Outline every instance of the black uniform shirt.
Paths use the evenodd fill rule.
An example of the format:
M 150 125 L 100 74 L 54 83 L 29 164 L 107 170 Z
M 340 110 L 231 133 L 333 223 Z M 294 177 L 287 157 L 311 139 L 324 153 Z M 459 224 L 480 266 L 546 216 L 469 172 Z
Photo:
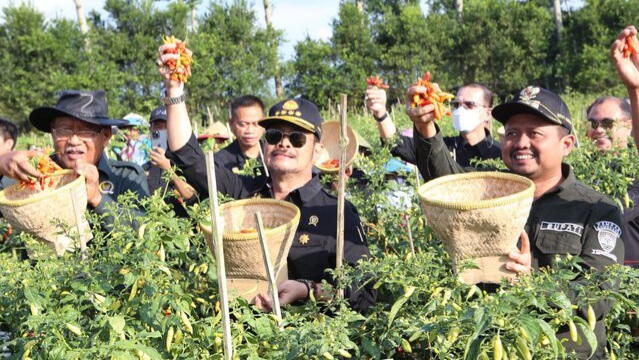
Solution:
M 289 279 L 304 279 L 316 281 L 326 280 L 332 283 L 332 277 L 324 271 L 330 268 L 335 268 L 336 253 L 337 199 L 323 190 L 320 181 L 316 175 L 305 185 L 291 192 L 285 200 L 295 204 L 300 210 L 300 221 L 288 257 Z M 208 197 L 207 178 L 204 155 L 193 135 L 185 146 L 175 151 L 168 151 L 167 155 L 183 172 L 186 179 L 204 198 Z M 216 162 L 215 166 L 217 187 L 219 191 L 235 199 L 249 198 L 256 195 L 268 198 L 272 197 L 270 185 L 263 177 L 255 178 L 235 175 Z M 356 209 L 346 201 L 344 216 L 344 259 L 350 266 L 355 266 L 358 260 L 371 257 Z M 354 291 L 347 289 L 346 295 L 354 309 L 362 311 L 368 308 L 375 300 L 375 292 L 370 285 L 360 290 Z
M 564 256 L 568 254 L 577 255 L 583 259 L 587 268 L 601 269 L 605 266 L 624 262 L 624 243 L 622 238 L 621 217 L 619 208 L 607 197 L 595 191 L 576 179 L 568 164 L 562 164 L 562 173 L 564 180 L 557 188 L 544 194 L 533 202 L 530 214 L 525 226 L 525 230 L 530 240 L 533 269 L 556 266 L 554 260 L 557 255 Z M 453 161 L 444 144 L 439 127 L 437 133 L 433 138 L 425 139 L 416 131 L 416 154 L 419 170 L 425 178 L 432 179 L 445 175 L 472 171 L 472 168 L 463 168 Z M 598 318 L 595 329 L 598 345 L 593 359 L 603 358 L 607 341 L 604 317 L 610 308 L 610 301 L 604 300 L 592 305 Z M 591 349 L 585 340 L 580 346 L 570 340 L 563 344 L 568 351 L 575 350 L 579 358 L 589 358 Z M 561 328 L 557 335 L 561 338 L 569 338 L 568 329 Z M 587 308 L 579 308 L 578 315 L 587 319 Z M 610 289 L 610 284 L 604 284 L 601 288 Z
M 455 154 L 454 158 L 458 164 L 464 167 L 471 166 L 471 159 L 479 159 L 483 160 L 492 159 L 497 159 L 501 158 L 501 143 L 492 138 L 489 131 L 485 129 L 486 137 L 478 143 L 474 145 L 470 145 L 463 136 L 459 135 L 454 137 L 443 137 L 444 144 L 452 154 Z M 398 140 L 395 145 L 391 150 L 392 155 L 412 164 L 418 163 L 415 156 L 415 140 L 411 137 L 400 135 Z
M 246 163 L 250 159 L 241 149 L 238 140 L 236 139 L 225 147 L 216 152 L 214 159 L 217 166 L 222 166 L 231 172 L 238 174 L 242 172 Z M 262 166 L 260 156 L 256 160 L 260 168 Z M 258 173 L 263 175 L 264 173 L 263 169 Z M 259 146 L 262 146 L 261 142 Z
M 637 180 L 629 186 L 627 190 L 629 197 L 633 204 L 633 206 L 629 208 L 624 208 L 622 218 L 625 246 L 625 264 L 639 269 L 639 180 Z

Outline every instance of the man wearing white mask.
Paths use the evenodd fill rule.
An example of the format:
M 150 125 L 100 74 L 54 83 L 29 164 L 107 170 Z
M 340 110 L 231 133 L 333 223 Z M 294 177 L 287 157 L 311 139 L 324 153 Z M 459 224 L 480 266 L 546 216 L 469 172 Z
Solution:
M 452 102 L 453 112 L 453 127 L 461 134 L 453 137 L 444 137 L 444 141 L 452 156 L 461 166 L 466 167 L 471 165 L 471 159 L 497 159 L 501 157 L 501 146 L 499 142 L 492 138 L 488 129 L 492 118 L 492 110 L 493 96 L 491 91 L 483 85 L 478 83 L 469 83 L 458 90 L 456 99 Z M 396 128 L 386 109 L 386 91 L 370 85 L 366 91 L 366 104 L 371 111 L 378 124 L 378 129 L 382 140 L 391 139 L 396 132 Z M 398 141 L 391 151 L 393 155 L 398 157 L 410 163 L 416 164 L 414 143 L 411 137 L 400 136 Z

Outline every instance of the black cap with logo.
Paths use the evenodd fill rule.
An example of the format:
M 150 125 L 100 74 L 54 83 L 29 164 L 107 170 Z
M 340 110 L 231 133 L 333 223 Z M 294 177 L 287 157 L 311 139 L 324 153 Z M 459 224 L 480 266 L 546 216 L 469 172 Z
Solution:
M 151 114 L 150 117 L 149 121 L 152 122 L 160 120 L 164 121 L 168 121 L 168 118 L 166 106 L 161 106 L 154 109 Z
M 268 116 L 259 121 L 259 125 L 267 129 L 274 123 L 278 121 L 282 121 L 290 123 L 315 134 L 319 140 L 321 137 L 321 130 L 322 118 L 318 109 L 315 104 L 307 100 L 299 98 L 294 98 L 281 101 L 270 108 Z
M 492 111 L 492 116 L 504 125 L 514 115 L 524 113 L 538 115 L 552 123 L 565 127 L 571 134 L 574 132 L 573 128 L 571 115 L 569 109 L 560 96 L 546 89 L 539 87 L 529 86 L 524 89 L 512 100 L 496 106 Z

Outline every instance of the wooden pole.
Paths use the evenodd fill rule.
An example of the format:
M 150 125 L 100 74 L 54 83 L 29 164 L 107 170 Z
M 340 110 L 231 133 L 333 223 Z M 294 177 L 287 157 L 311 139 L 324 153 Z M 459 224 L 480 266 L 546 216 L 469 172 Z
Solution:
M 207 177 L 208 181 L 209 201 L 211 217 L 211 224 L 213 239 L 215 246 L 215 255 L 222 314 L 224 349 L 224 359 L 231 360 L 233 351 L 232 340 L 230 325 L 229 306 L 227 286 L 224 260 L 223 237 L 223 224 L 219 212 L 218 198 L 217 194 L 216 175 L 214 169 L 214 155 L 212 151 L 207 151 L 206 156 Z
M 270 176 L 270 175 L 265 163 L 264 156 L 261 144 L 260 144 L 258 148 L 259 148 L 259 154 L 265 173 L 266 177 L 269 178 Z
M 411 252 L 414 258 L 415 254 L 414 242 L 413 240 L 412 231 L 410 225 L 410 218 L 408 214 L 404 214 L 404 219 L 406 223 L 406 226 L 408 234 L 410 247 Z
M 78 206 L 72 190 L 70 190 L 70 195 L 72 202 L 73 211 L 75 216 L 76 225 L 78 232 L 78 238 L 80 243 L 79 245 L 81 257 L 82 260 L 88 260 L 88 252 L 86 248 L 86 239 L 85 234 L 82 227 L 83 222 L 82 221 L 82 216 L 78 210 Z
M 344 212 L 345 190 L 346 181 L 345 177 L 346 157 L 346 152 L 349 141 L 347 134 L 347 94 L 340 94 L 340 101 L 339 113 L 340 117 L 340 147 L 339 166 L 338 187 L 337 222 L 336 249 L 336 268 L 338 271 L 341 267 L 343 262 L 344 248 Z M 344 298 L 343 290 L 339 284 L 337 284 L 337 298 Z
M 278 325 L 281 326 L 281 322 L 282 316 L 280 307 L 278 290 L 274 272 L 270 257 L 270 253 L 266 237 L 264 234 L 264 230 L 260 211 L 255 213 L 255 220 L 257 225 L 257 229 L 262 251 L 263 258 L 269 283 L 269 292 L 271 297 L 273 310 L 278 320 Z

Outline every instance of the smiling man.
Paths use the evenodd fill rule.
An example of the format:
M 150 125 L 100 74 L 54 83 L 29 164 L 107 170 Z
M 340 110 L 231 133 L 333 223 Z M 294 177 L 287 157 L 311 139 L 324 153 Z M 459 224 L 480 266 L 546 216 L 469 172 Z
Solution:
M 556 94 L 543 88 L 530 86 L 523 89 L 513 100 L 494 107 L 492 115 L 505 126 L 505 138 L 502 144 L 502 159 L 511 172 L 531 179 L 535 185 L 534 202 L 521 239 L 522 250 L 514 250 L 508 256 L 510 260 L 505 266 L 509 271 L 525 273 L 544 267 L 554 267 L 556 256 L 576 255 L 583 259 L 586 268 L 599 270 L 608 265 L 622 263 L 624 259 L 624 247 L 619 209 L 610 199 L 594 191 L 576 179 L 569 165 L 563 163 L 563 158 L 570 153 L 575 143 L 570 112 L 561 98 Z M 406 109 L 417 130 L 416 155 L 420 171 L 425 178 L 433 179 L 441 176 L 473 170 L 460 166 L 452 159 L 443 142 L 441 133 L 434 121 L 433 106 L 429 105 L 422 108 Z M 610 307 L 610 301 L 602 301 L 593 305 L 597 318 L 595 333 L 598 345 L 593 359 L 603 358 L 607 341 L 605 329 L 604 318 Z M 568 352 L 575 351 L 579 358 L 589 358 L 591 349 L 585 340 L 579 344 L 569 340 L 568 329 L 561 328 L 558 337 L 568 340 L 563 343 Z M 407 92 L 408 106 L 414 94 L 425 92 L 424 87 L 410 87 Z M 587 307 L 576 310 L 576 315 L 587 318 Z M 610 289 L 612 284 L 604 284 L 602 288 Z M 530 247 L 530 252 L 522 251 Z
M 111 119 L 108 115 L 108 107 L 104 90 L 88 91 L 67 90 L 62 92 L 55 107 L 40 107 L 33 110 L 29 117 L 31 124 L 39 130 L 52 134 L 55 153 L 51 156 L 62 168 L 75 170 L 77 174 L 85 176 L 89 209 L 99 214 L 107 214 L 118 196 L 129 190 L 140 196 L 148 196 L 148 188 L 145 174 L 141 167 L 132 163 L 109 160 L 103 154 L 111 136 L 111 126 L 126 125 L 126 120 Z M 29 158 L 41 152 L 35 151 L 13 151 L 0 156 L 0 174 L 20 180 L 27 180 L 31 177 L 43 176 L 29 164 Z M 107 216 L 104 221 L 108 225 L 112 220 Z

